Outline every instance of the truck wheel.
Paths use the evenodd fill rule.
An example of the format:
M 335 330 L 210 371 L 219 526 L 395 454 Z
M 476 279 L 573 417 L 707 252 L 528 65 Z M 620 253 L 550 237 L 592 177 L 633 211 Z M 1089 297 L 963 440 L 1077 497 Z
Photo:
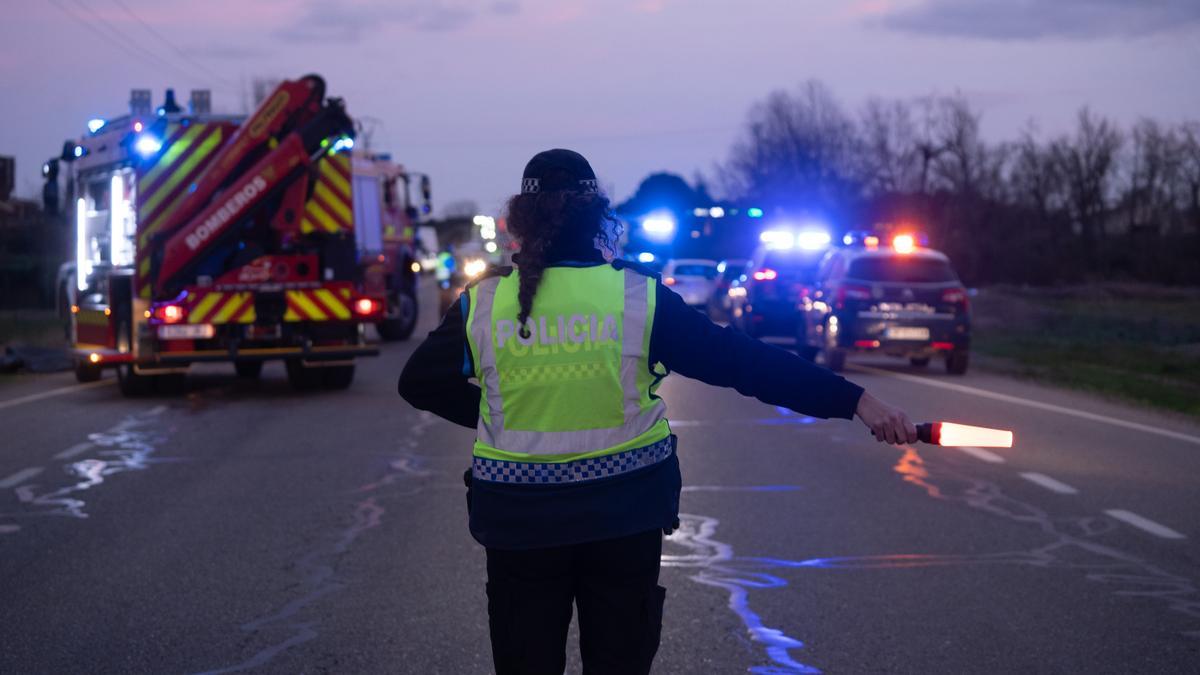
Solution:
M 98 364 L 94 364 L 82 359 L 76 359 L 74 366 L 75 377 L 78 382 L 83 383 L 98 381 L 102 375 L 102 369 Z
M 969 360 L 969 352 L 964 349 L 955 349 L 947 355 L 945 364 L 947 373 L 954 375 L 962 375 L 967 372 Z
M 119 388 L 124 397 L 139 397 L 148 395 L 153 388 L 154 383 L 152 377 L 136 373 L 132 364 L 120 364 L 117 368 L 117 372 Z
M 341 390 L 349 388 L 353 381 L 355 373 L 355 365 L 345 365 L 321 368 L 322 382 L 324 388 L 334 390 Z
M 377 325 L 377 329 L 382 339 L 386 341 L 402 341 L 408 339 L 414 331 L 417 322 L 418 312 L 417 300 L 411 288 L 405 288 L 397 291 L 388 297 L 384 320 Z
M 237 360 L 234 364 L 236 373 L 238 377 L 248 379 L 256 379 L 260 377 L 264 365 L 264 361 Z
M 931 360 L 931 358 L 927 356 L 923 357 L 912 357 L 908 360 L 913 367 L 923 368 L 928 366 Z
M 118 385 L 123 397 L 141 397 L 149 394 L 153 388 L 153 381 L 151 377 L 135 372 L 133 363 L 124 363 L 117 366 Z M 132 351 L 132 335 L 130 325 L 127 321 L 123 321 L 118 325 L 117 332 L 118 347 L 121 351 L 127 353 Z
M 307 367 L 298 359 L 289 359 L 285 362 L 285 366 L 289 383 L 293 389 L 301 391 L 314 389 L 322 383 L 322 377 L 321 368 Z
M 835 347 L 831 348 L 827 347 L 822 352 L 824 358 L 825 366 L 830 370 L 834 372 L 842 372 L 845 366 L 846 352 L 843 350 Z

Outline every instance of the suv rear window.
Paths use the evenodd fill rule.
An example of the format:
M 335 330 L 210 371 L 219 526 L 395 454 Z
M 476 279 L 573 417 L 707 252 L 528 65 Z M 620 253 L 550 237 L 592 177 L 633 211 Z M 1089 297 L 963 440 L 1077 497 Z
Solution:
M 808 283 L 814 283 L 820 260 L 820 256 L 809 256 L 779 253 L 769 253 L 764 258 L 762 266 L 776 271 L 780 279 L 791 282 Z
M 677 276 L 700 276 L 709 279 L 714 279 L 717 275 L 716 267 L 714 266 L 699 264 L 685 264 L 674 267 L 673 274 Z
M 957 277 L 948 263 L 942 260 L 895 255 L 896 256 L 860 258 L 851 262 L 846 277 L 854 279 L 882 282 L 917 283 L 933 283 L 957 281 Z

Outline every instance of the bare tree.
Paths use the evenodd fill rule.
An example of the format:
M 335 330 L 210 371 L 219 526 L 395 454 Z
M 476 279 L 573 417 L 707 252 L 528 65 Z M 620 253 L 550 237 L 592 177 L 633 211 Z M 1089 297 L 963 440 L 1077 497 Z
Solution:
M 1120 132 L 1108 119 L 1094 115 L 1086 106 L 1078 113 L 1078 127 L 1073 137 L 1063 137 L 1052 143 L 1051 148 L 1065 181 L 1071 218 L 1080 231 L 1085 252 L 1094 261 L 1098 240 L 1104 236 L 1105 221 L 1109 214 L 1118 154 L 1124 140 Z
M 823 84 L 810 80 L 795 93 L 776 91 L 751 109 L 745 135 L 734 145 L 725 173 L 730 193 L 758 200 L 790 203 L 794 206 L 814 207 L 832 211 L 844 209 L 846 204 L 856 202 L 860 195 L 852 170 L 853 150 L 856 141 L 854 125 Z
M 1130 229 L 1149 230 L 1159 233 L 1167 233 L 1176 217 L 1174 186 L 1180 167 L 1181 145 L 1173 130 L 1164 127 L 1154 120 L 1142 119 L 1134 126 L 1130 135 L 1131 152 L 1128 161 L 1128 188 L 1123 199 Z
M 888 101 L 873 97 L 865 105 L 860 118 L 860 141 L 858 162 L 856 170 L 868 192 L 878 195 L 882 194 L 915 192 L 919 190 L 921 164 L 916 139 L 916 131 L 910 106 L 901 101 Z

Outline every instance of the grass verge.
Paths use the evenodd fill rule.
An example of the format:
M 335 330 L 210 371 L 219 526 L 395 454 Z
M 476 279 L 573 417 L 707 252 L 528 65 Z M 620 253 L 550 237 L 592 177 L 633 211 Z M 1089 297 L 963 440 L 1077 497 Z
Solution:
M 1100 393 L 1200 418 L 1200 289 L 1171 289 L 1134 285 L 1105 284 L 1092 286 L 1052 289 L 996 287 L 981 290 L 974 300 L 973 350 L 984 358 L 980 364 L 985 368 Z

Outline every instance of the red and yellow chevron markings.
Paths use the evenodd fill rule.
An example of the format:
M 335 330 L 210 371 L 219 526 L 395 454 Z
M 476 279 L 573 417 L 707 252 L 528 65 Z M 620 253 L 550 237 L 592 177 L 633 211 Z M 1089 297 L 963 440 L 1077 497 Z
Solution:
M 192 123 L 187 125 L 175 124 L 168 127 L 162 151 L 153 165 L 145 165 L 140 168 L 138 182 L 138 205 L 137 272 L 139 294 L 143 297 L 150 297 L 150 242 L 168 213 L 179 206 L 189 188 L 202 173 L 228 135 L 229 125 L 222 123 Z
M 198 324 L 222 324 L 237 323 L 242 324 L 253 323 L 256 317 L 255 312 L 254 296 L 253 292 L 191 291 L 189 295 L 190 305 L 187 314 L 187 323 Z
M 349 320 L 352 316 L 351 304 L 352 293 L 349 286 L 334 288 L 329 287 L 286 291 L 287 308 L 284 317 L 284 322 L 318 321 Z
M 322 156 L 318 163 L 317 176 L 312 194 L 306 204 L 300 227 L 302 233 L 322 232 L 335 233 L 353 230 L 353 213 L 351 183 L 351 161 L 348 153 Z

